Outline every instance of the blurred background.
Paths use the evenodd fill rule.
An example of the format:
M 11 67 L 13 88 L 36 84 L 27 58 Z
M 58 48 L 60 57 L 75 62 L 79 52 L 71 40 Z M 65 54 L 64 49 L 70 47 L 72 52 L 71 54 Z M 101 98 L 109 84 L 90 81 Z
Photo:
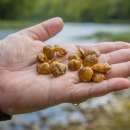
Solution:
M 22 29 L 36 24 L 40 22 L 44 21 L 53 17 L 61 17 L 65 23 L 63 30 L 57 35 L 45 42 L 51 44 L 77 44 L 81 43 L 85 44 L 92 43 L 97 43 L 109 41 L 113 42 L 116 41 L 121 41 L 130 42 L 130 0 L 86 0 L 36 0 L 0 0 L 0 40 L 4 38 L 8 35 L 12 33 L 16 32 Z M 41 111 L 33 113 L 26 114 L 14 116 L 11 121 L 3 122 L 0 123 L 0 130 L 27 130 L 25 129 L 34 130 L 125 130 L 130 130 L 130 104 L 129 100 L 130 96 L 130 90 L 124 90 L 118 92 L 112 93 L 102 97 L 96 98 L 91 99 L 87 101 L 76 106 L 69 104 L 63 104 Z

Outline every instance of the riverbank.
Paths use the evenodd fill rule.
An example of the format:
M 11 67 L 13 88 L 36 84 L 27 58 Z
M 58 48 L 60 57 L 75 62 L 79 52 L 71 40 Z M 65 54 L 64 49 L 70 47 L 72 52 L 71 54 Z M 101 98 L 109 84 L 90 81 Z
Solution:
M 41 21 L 35 21 L 27 20 L 29 21 L 23 20 L 25 21 L 21 20 L 22 21 L 18 20 L 0 20 L 0 29 L 13 28 L 13 29 L 20 28 L 18 29 L 27 27 L 32 26 L 40 22 Z
M 105 41 L 103 40 L 110 41 L 114 41 L 112 42 L 116 41 L 119 41 L 130 42 L 130 32 L 121 32 L 117 33 L 103 32 L 99 32 L 95 33 L 95 34 L 91 36 L 88 36 L 85 38 L 90 39 L 96 38 L 98 42 L 99 41 Z
M 58 113 L 56 112 L 48 116 L 46 115 L 44 115 L 39 112 L 37 115 L 39 119 L 39 121 L 35 121 L 29 122 L 27 120 L 21 121 L 20 125 L 19 126 L 19 130 L 24 130 L 28 129 L 35 130 L 87 130 L 121 130 L 126 129 L 124 130 L 129 130 L 130 126 L 130 102 L 129 103 L 130 94 L 129 96 L 130 90 L 125 90 L 117 92 L 116 92 L 112 94 L 114 98 L 110 98 L 106 103 L 107 104 L 100 104 L 96 106 L 91 106 L 92 100 L 88 100 L 89 105 L 88 106 L 84 106 L 83 103 L 76 107 L 72 105 L 70 105 L 62 107 L 62 112 L 66 112 L 66 114 L 68 118 L 67 122 L 62 122 L 62 117 L 61 120 L 59 122 L 55 122 L 55 119 L 59 118 L 62 115 L 60 111 Z M 14 130 L 18 129 L 17 124 L 17 123 L 12 120 L 9 125 L 10 125 L 10 130 Z M 84 119 L 85 120 L 82 120 L 80 115 L 74 116 L 73 117 L 74 113 L 80 113 Z M 49 121 L 52 117 L 53 121 Z M 54 118 L 53 117 L 53 116 L 57 116 Z M 3 130 L 5 130 L 4 127 Z

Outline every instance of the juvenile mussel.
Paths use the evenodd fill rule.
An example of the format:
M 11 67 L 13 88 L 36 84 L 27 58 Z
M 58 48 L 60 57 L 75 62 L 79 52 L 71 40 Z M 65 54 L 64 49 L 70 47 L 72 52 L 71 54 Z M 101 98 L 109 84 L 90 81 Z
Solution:
M 94 73 L 92 69 L 89 67 L 88 66 L 81 68 L 79 71 L 79 76 L 80 80 L 84 82 L 88 82 L 91 81 L 92 77 Z
M 48 58 L 47 57 L 44 53 L 41 52 L 37 54 L 37 57 L 39 61 L 43 63 L 44 62 L 49 62 Z
M 55 52 L 54 48 L 50 45 L 47 45 L 43 47 L 43 52 L 47 57 L 49 60 L 53 59 Z
M 68 67 L 71 71 L 75 71 L 80 69 L 79 68 L 81 67 L 81 61 L 79 60 L 73 59 L 69 61 L 68 63 Z
M 90 49 L 85 53 L 85 57 L 86 55 L 90 55 L 95 54 L 98 58 L 100 56 L 100 52 L 94 49 Z
M 104 74 L 103 73 L 95 72 L 92 78 L 92 81 L 96 82 L 100 82 L 104 80 L 105 78 Z
M 63 56 L 67 54 L 67 50 L 66 52 L 65 48 L 62 47 L 56 44 L 54 45 L 54 49 L 58 56 Z
M 66 65 L 60 62 L 56 61 L 55 61 L 51 63 L 50 66 L 50 71 L 52 75 L 53 73 L 53 76 L 58 77 L 65 74 L 67 70 Z
M 68 68 L 72 71 L 75 71 L 80 69 L 82 62 L 82 60 L 77 53 L 74 54 L 68 57 L 68 62 L 69 60 L 68 64 Z
M 50 74 L 50 67 L 49 63 L 45 62 L 43 63 L 41 63 L 37 64 L 36 69 L 39 74 Z
M 94 54 L 90 55 L 86 55 L 84 59 L 83 60 L 83 65 L 86 66 L 90 66 L 90 67 L 96 64 L 97 62 L 98 64 L 98 59 L 96 55 Z
M 51 60 L 49 64 L 51 65 L 52 63 L 57 62 L 62 63 L 62 60 L 58 59 L 59 58 L 55 58 Z
M 84 50 L 79 47 L 78 45 L 77 48 L 78 46 L 78 50 L 76 52 L 77 55 L 82 59 L 86 58 L 85 57 Z
M 68 57 L 68 61 L 73 60 L 71 59 L 80 60 L 78 61 L 82 62 L 82 60 L 79 56 L 78 54 L 74 54 L 69 56 Z
M 96 72 L 105 73 L 109 73 L 109 72 L 111 68 L 111 67 L 108 63 L 104 62 L 106 63 L 99 63 L 92 66 L 92 69 Z

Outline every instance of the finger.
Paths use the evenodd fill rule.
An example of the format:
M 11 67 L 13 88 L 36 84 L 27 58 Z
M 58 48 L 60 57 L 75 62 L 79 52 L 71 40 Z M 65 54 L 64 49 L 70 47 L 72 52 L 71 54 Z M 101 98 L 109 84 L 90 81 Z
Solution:
M 83 51 L 87 51 L 92 48 L 97 50 L 101 52 L 100 53 L 104 54 L 115 51 L 122 49 L 126 49 L 130 48 L 130 44 L 125 42 L 104 42 L 106 43 L 92 44 L 82 44 L 77 46 L 79 46 L 83 49 L 85 50 Z
M 106 62 L 110 64 L 117 64 L 118 63 L 130 61 L 130 49 L 123 49 L 116 51 L 105 54 L 102 54 L 98 59 L 99 62 Z
M 70 95 L 69 102 L 78 104 L 79 103 L 80 103 L 87 100 L 88 99 L 95 97 L 97 97 L 102 96 L 114 91 L 118 91 L 124 89 L 126 89 L 130 87 L 130 83 L 129 80 L 122 78 L 112 78 L 114 79 L 105 80 L 99 83 L 87 83 L 89 84 L 85 83 L 80 83 L 73 87 L 73 90 L 72 90 Z
M 44 41 L 52 37 L 58 33 L 59 32 L 60 32 L 63 27 L 63 22 L 61 18 L 53 18 L 51 19 L 50 19 L 46 21 L 34 26 L 23 30 L 18 33 L 25 35 L 26 35 L 33 39 L 33 40 L 37 40 Z
M 122 77 L 126 78 L 126 77 L 130 76 L 130 62 L 123 62 L 125 63 L 121 63 L 112 65 L 112 67 L 110 71 L 111 72 L 107 74 L 106 73 L 105 78 L 108 79 L 116 77 Z

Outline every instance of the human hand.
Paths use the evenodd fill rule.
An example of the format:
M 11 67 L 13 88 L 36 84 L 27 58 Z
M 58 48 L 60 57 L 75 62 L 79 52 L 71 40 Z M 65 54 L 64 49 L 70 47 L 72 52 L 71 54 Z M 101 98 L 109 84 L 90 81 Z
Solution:
M 106 79 L 99 83 L 90 82 L 88 83 L 80 82 L 77 70 L 76 72 L 72 72 L 68 70 L 66 74 L 62 76 L 58 77 L 54 77 L 51 75 L 41 75 L 36 72 L 36 66 L 38 62 L 36 57 L 38 53 L 42 51 L 43 46 L 46 44 L 41 41 L 45 41 L 50 38 L 56 34 L 62 29 L 63 25 L 63 21 L 59 18 L 56 18 L 49 20 L 37 25 L 30 28 L 25 29 L 18 32 L 10 35 L 1 41 L 0 42 L 0 105 L 1 111 L 11 115 L 15 114 L 19 114 L 32 112 L 48 108 L 57 105 L 61 103 L 80 103 L 90 98 L 102 96 L 111 92 L 129 88 L 130 82 L 124 78 L 130 76 L 130 44 L 121 42 L 110 43 L 92 44 L 85 44 L 79 45 L 82 49 L 86 50 L 90 48 L 94 48 L 100 51 L 101 55 L 99 58 L 99 62 L 107 62 L 112 65 L 112 69 L 111 69 L 110 73 L 105 75 Z M 66 63 L 68 55 L 74 53 L 77 49 L 77 45 L 64 45 L 65 49 L 69 52 L 67 55 L 61 58 L 64 63 Z

